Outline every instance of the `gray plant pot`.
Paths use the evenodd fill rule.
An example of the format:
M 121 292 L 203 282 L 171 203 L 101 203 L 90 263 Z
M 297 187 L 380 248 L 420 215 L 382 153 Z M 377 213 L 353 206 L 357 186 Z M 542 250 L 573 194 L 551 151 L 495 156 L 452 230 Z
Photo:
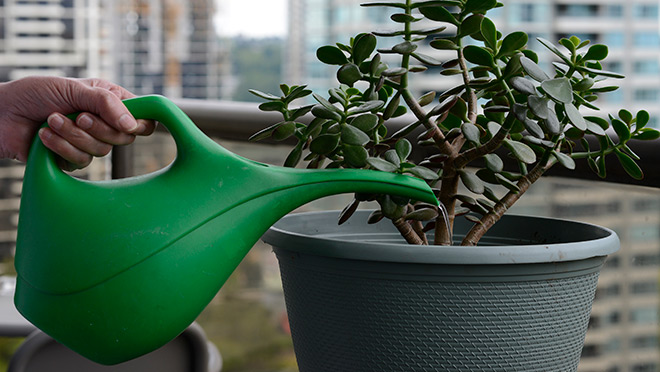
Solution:
M 505 216 L 482 241 L 483 246 L 473 247 L 411 246 L 403 243 L 389 221 L 368 225 L 365 221 L 370 211 L 358 211 L 345 225 L 337 226 L 337 212 L 294 213 L 282 219 L 264 235 L 263 240 L 273 246 L 279 262 L 296 357 L 301 372 L 422 371 L 576 371 L 580 357 L 600 269 L 607 255 L 618 250 L 619 241 L 615 233 L 608 229 L 582 223 L 533 217 Z M 467 225 L 457 218 L 457 234 L 465 233 Z

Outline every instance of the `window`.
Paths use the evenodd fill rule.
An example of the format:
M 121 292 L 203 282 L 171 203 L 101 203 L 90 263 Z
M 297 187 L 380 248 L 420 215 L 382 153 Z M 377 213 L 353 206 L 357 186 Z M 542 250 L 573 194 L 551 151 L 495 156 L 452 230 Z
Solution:
M 623 6 L 621 5 L 608 5 L 606 9 L 606 16 L 612 18 L 622 18 L 623 16 Z
M 634 100 L 639 101 L 656 102 L 660 97 L 660 90 L 657 88 L 641 88 L 634 91 Z
M 634 256 L 632 260 L 632 265 L 637 267 L 654 266 L 658 266 L 660 263 L 660 254 L 640 254 Z M 642 239 L 635 239 L 635 236 L 632 236 L 633 240 L 638 241 Z M 652 239 L 655 240 L 657 239 Z
M 511 3 L 508 9 L 510 16 L 511 24 L 526 23 L 531 23 L 546 22 L 549 9 L 547 4 L 527 3 Z
M 642 75 L 655 75 L 660 74 L 660 63 L 658 59 L 639 60 L 634 62 L 634 73 Z
M 558 15 L 568 17 L 596 17 L 598 12 L 598 5 L 582 4 L 563 4 L 558 6 Z
M 635 282 L 631 284 L 630 289 L 631 293 L 634 294 L 642 294 L 657 293 L 658 291 L 658 283 L 654 281 L 649 281 L 651 282 Z
M 634 38 L 633 42 L 634 46 L 641 47 L 655 47 L 660 46 L 660 34 L 656 31 L 644 31 L 642 32 L 637 32 L 634 34 Z
M 654 19 L 654 20 L 658 19 L 659 9 L 658 4 L 636 4 L 633 9 L 633 15 L 635 19 Z
M 630 322 L 637 324 L 653 324 L 657 323 L 658 319 L 658 309 L 654 307 L 647 307 L 643 308 L 632 309 L 630 313 Z
M 639 336 L 631 338 L 630 343 L 631 347 L 635 349 L 654 348 L 658 347 L 658 335 L 645 335 L 643 336 Z
M 602 35 L 602 43 L 607 45 L 612 48 L 621 47 L 625 46 L 625 36 L 623 32 L 619 32 L 613 31 L 615 32 L 607 32 Z

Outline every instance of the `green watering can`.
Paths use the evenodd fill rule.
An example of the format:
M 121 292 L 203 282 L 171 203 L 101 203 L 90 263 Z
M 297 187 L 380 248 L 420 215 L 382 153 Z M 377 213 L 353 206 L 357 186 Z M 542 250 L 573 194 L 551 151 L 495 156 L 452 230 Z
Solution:
M 162 96 L 144 96 L 123 101 L 135 118 L 157 120 L 168 128 L 176 143 L 178 155 L 171 165 L 156 172 L 127 179 L 91 182 L 74 178 L 59 170 L 54 156 L 37 138 L 32 146 L 26 167 L 21 201 L 15 264 L 18 275 L 15 302 L 18 309 L 29 321 L 61 343 L 93 361 L 104 364 L 116 364 L 150 352 L 169 342 L 193 322 L 218 291 L 249 250 L 269 227 L 287 213 L 308 202 L 328 195 L 351 192 L 385 193 L 403 195 L 417 200 L 436 203 L 435 197 L 425 182 L 411 177 L 367 170 L 304 170 L 270 166 L 243 158 L 228 151 L 203 134 L 177 106 Z

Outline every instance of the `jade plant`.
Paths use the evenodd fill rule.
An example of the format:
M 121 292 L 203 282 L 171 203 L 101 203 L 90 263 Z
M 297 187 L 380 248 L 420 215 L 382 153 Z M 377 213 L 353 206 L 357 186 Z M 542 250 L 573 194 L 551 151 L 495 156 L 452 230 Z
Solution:
M 603 68 L 609 47 L 576 37 L 562 38 L 557 45 L 543 39 L 537 39 L 552 58 L 540 67 L 537 53 L 527 48 L 528 34 L 518 31 L 503 35 L 488 16 L 490 10 L 503 6 L 495 0 L 406 1 L 365 3 L 363 7 L 386 7 L 393 11 L 389 19 L 398 26 L 394 31 L 362 33 L 350 39 L 349 43 L 321 46 L 316 52 L 321 63 L 337 66 L 336 78 L 339 84 L 324 96 L 313 92 L 304 85 L 281 85 L 281 94 L 275 95 L 251 90 L 265 101 L 259 109 L 280 112 L 283 120 L 251 136 L 252 141 L 272 137 L 277 140 L 293 139 L 297 142 L 284 164 L 293 167 L 305 161 L 307 168 L 369 168 L 381 171 L 413 175 L 429 182 L 439 201 L 439 207 L 394 196 L 358 194 L 340 215 L 340 223 L 348 219 L 361 201 L 378 201 L 379 208 L 368 218 L 371 223 L 388 218 L 410 244 L 428 244 L 427 234 L 434 230 L 432 244 L 443 245 L 453 244 L 452 232 L 455 218 L 463 216 L 475 224 L 462 240 L 461 245 L 475 245 L 488 229 L 552 166 L 574 169 L 577 161 L 586 161 L 591 169 L 601 177 L 606 177 L 606 161 L 617 160 L 631 177 L 640 179 L 644 174 L 636 162 L 639 158 L 628 145 L 629 140 L 651 140 L 660 137 L 658 130 L 646 127 L 650 115 L 643 110 L 634 114 L 624 109 L 614 113 L 602 113 L 596 103 L 601 95 L 619 88 L 607 82 L 624 76 Z M 410 79 L 420 74 L 429 81 L 437 80 L 442 89 L 415 95 Z M 405 126 L 392 134 L 385 123 L 400 116 L 409 119 Z M 394 46 L 378 49 L 379 38 L 395 38 Z M 412 160 L 413 147 L 422 147 L 423 159 Z M 316 103 L 297 105 L 293 102 L 309 102 L 310 94 Z M 312 115 L 312 120 L 304 124 L 300 118 Z M 442 81 L 455 82 L 453 88 Z M 598 141 L 587 141 L 593 135 Z

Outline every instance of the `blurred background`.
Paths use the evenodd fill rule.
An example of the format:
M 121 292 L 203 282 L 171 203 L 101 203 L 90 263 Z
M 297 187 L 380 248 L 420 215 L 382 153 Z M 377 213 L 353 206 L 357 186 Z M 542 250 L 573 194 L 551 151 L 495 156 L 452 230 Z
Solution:
M 359 7 L 361 0 L 0 0 L 0 82 L 32 75 L 50 75 L 76 77 L 101 77 L 115 82 L 138 94 L 162 94 L 173 99 L 187 98 L 215 102 L 257 101 L 247 89 L 278 93 L 280 83 L 294 84 L 305 83 L 320 93 L 335 85 L 333 69 L 316 61 L 315 50 L 322 45 L 347 42 L 354 34 L 389 28 L 389 9 Z M 614 228 L 622 239 L 622 250 L 608 260 L 600 281 L 580 370 L 584 372 L 651 372 L 660 370 L 659 334 L 660 195 L 656 189 L 548 177 L 535 186 L 512 212 L 570 218 Z M 651 126 L 659 126 L 660 102 L 660 39 L 659 2 L 655 0 L 579 0 L 509 0 L 490 16 L 502 31 L 524 30 L 530 33 L 530 47 L 544 54 L 532 37 L 541 37 L 554 41 L 572 34 L 611 47 L 606 69 L 627 75 L 619 90 L 602 97 L 606 111 L 647 109 L 651 114 Z M 289 334 L 277 263 L 271 249 L 259 242 L 198 320 L 225 360 L 224 372 L 297 372 Z M 14 275 L 13 260 L 23 164 L 0 159 L 0 257 L 3 263 L 1 275 Z M 176 157 L 176 147 L 167 133 L 159 133 L 131 144 L 136 173 L 143 174 L 165 167 Z M 248 158 L 272 164 L 281 164 L 289 150 L 285 147 L 241 141 L 225 141 L 220 134 L 215 139 L 229 149 Z M 110 157 L 97 160 L 77 176 L 91 179 L 109 178 Z M 418 92 L 452 86 L 455 82 L 439 75 L 412 83 Z M 347 195 L 324 199 L 307 205 L 303 209 L 340 209 L 353 198 Z M 0 338 L 0 371 L 19 342 L 21 338 Z

